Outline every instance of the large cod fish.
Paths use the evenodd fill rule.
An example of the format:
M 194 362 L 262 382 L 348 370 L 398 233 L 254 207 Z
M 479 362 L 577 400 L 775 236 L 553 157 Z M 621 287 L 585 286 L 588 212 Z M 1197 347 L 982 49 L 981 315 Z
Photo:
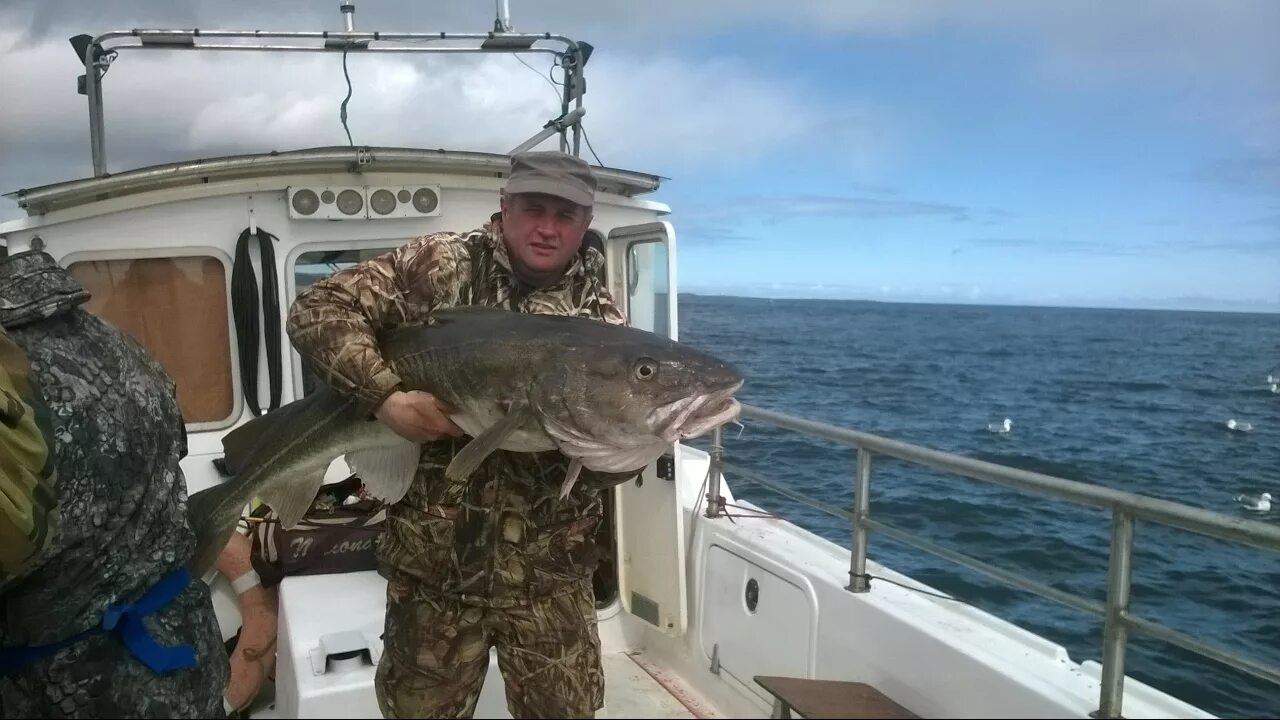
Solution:
M 381 355 L 403 381 L 403 389 L 429 391 L 454 411 L 447 416 L 471 438 L 444 471 L 451 480 L 465 480 L 494 451 L 538 452 L 560 449 L 571 461 L 559 495 L 567 496 L 582 468 L 606 472 L 638 471 L 660 457 L 674 442 L 698 436 L 737 417 L 740 407 L 733 395 L 744 384 L 741 372 L 726 362 L 649 332 L 592 319 L 518 313 L 484 307 L 459 307 L 432 312 L 432 324 L 400 328 L 379 335 Z M 423 445 L 408 441 L 355 407 L 355 402 L 324 384 L 307 396 L 248 422 L 224 436 L 224 462 L 233 479 L 190 496 L 189 515 L 198 543 L 189 567 L 198 576 L 210 569 L 248 504 L 257 496 L 278 513 L 282 528 L 294 528 L 309 508 L 332 461 L 342 455 L 374 496 L 395 503 L 407 492 L 419 462 Z

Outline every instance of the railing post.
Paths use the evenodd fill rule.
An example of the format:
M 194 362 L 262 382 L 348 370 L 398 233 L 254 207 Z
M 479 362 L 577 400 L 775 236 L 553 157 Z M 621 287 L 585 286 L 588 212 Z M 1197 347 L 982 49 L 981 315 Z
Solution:
M 1097 718 L 1120 718 L 1122 710 L 1127 630 L 1125 622 L 1130 604 L 1134 531 L 1134 517 L 1127 511 L 1117 508 L 1113 512 L 1113 516 L 1108 583 L 1107 611 L 1103 633 L 1103 657 L 1099 709 L 1090 715 Z
M 863 593 L 869 591 L 869 584 L 866 577 L 866 562 L 868 539 L 866 521 L 869 516 L 870 468 L 872 452 L 860 446 L 857 451 L 855 485 L 855 504 L 852 534 L 852 544 L 850 582 L 846 589 L 855 593 Z
M 720 507 L 720 491 L 723 462 L 722 429 L 718 426 L 713 431 L 710 458 L 708 490 L 706 497 L 707 505 L 704 515 L 709 518 L 716 517 Z

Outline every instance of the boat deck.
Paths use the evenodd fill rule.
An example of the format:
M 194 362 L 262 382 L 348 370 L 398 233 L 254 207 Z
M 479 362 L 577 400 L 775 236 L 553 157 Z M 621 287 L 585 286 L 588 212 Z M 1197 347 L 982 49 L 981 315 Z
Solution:
M 619 652 L 602 655 L 602 663 L 606 678 L 605 691 L 605 708 L 595 714 L 597 718 L 693 718 L 705 715 L 696 715 L 666 687 L 657 681 L 641 663 L 639 654 Z
M 616 652 L 602 655 L 602 664 L 606 678 L 605 693 L 605 707 L 596 713 L 596 718 L 689 718 L 715 716 L 701 711 L 697 715 L 651 674 L 634 653 Z M 248 716 L 254 718 L 278 718 L 273 701 L 273 686 L 268 682 L 254 703 Z M 484 712 L 494 707 L 487 696 L 496 689 L 487 687 L 492 681 L 501 679 L 492 671 L 486 677 L 485 687 L 475 718 L 495 717 L 508 718 L 512 716 L 507 712 L 497 715 Z M 505 710 L 505 702 L 497 704 Z

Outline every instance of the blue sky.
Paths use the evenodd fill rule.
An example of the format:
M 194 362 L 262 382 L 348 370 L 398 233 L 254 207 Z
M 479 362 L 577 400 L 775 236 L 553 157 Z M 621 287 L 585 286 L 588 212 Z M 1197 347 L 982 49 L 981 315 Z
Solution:
M 675 179 L 665 194 L 695 208 L 695 222 L 684 224 L 680 275 L 686 288 L 777 295 L 843 296 L 993 302 L 1280 309 L 1280 158 L 1274 140 L 1241 133 L 1253 114 L 1274 113 L 1280 92 L 1280 49 L 1266 54 L 1272 65 L 1212 68 L 1213 58 L 1181 76 L 1154 59 L 1146 64 L 1120 55 L 1064 68 L 1043 36 L 970 28 L 937 27 L 885 37 L 835 37 L 797 49 L 795 36 L 778 36 L 750 60 L 773 71 L 799 64 L 793 79 L 803 93 L 859 100 L 887 127 L 864 148 L 832 144 L 772 152 L 746 167 Z M 746 47 L 751 40 L 740 34 L 719 38 L 716 50 Z
M 631 4 L 516 1 L 511 6 L 516 30 L 561 32 L 596 45 L 588 71 L 586 128 L 602 162 L 669 177 L 656 197 L 669 203 L 680 239 L 679 274 L 684 291 L 753 295 L 1280 311 L 1280 51 L 1272 36 L 1280 23 L 1280 3 L 1167 0 L 1161 3 L 1005 2 L 874 2 L 867 0 L 760 0 L 756 2 L 653 0 L 640 15 Z M 335 110 L 346 90 L 334 57 L 207 59 L 177 54 L 149 66 L 135 54 L 129 68 L 108 76 L 108 129 L 114 169 L 198 155 L 346 143 Z M 71 91 L 77 71 L 65 40 L 71 34 L 134 26 L 337 28 L 341 21 L 333 3 L 295 1 L 243 6 L 203 1 L 107 0 L 86 7 L 63 0 L 16 0 L 0 8 L 0 55 L 15 91 L 0 116 L 0 185 L 7 189 L 87 175 L 84 99 Z M 470 58 L 450 65 L 386 55 L 352 58 L 351 124 L 357 142 L 507 151 L 553 115 L 554 99 L 543 78 L 507 58 Z M 396 3 L 357 2 L 357 29 L 477 31 L 492 26 L 493 2 Z

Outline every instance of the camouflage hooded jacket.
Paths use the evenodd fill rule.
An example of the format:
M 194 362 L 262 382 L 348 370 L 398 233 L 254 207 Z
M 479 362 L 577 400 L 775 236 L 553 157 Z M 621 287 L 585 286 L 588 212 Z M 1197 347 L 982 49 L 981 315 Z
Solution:
M 59 528 L 43 552 L 31 560 L 23 578 L 14 578 L 1 593 L 7 613 L 4 634 L 11 639 L 20 629 L 23 640 L 44 644 L 96 624 L 107 604 L 133 599 L 129 595 L 145 590 L 166 571 L 184 562 L 192 550 L 194 537 L 186 522 L 186 487 L 178 463 L 184 448 L 182 419 L 174 398 L 172 379 L 131 339 L 79 307 L 89 296 L 47 253 L 28 252 L 0 260 L 0 325 L 24 353 L 51 412 L 52 429 L 59 446 L 56 456 Z
M 47 253 L 31 251 L 0 259 L 0 325 L 29 361 L 29 374 L 42 393 L 48 409 L 56 492 L 56 523 L 41 545 L 0 588 L 0 648 L 50 645 L 99 626 L 108 607 L 132 603 L 190 557 L 196 540 L 187 520 L 185 479 L 178 463 L 186 451 L 184 430 L 173 381 L 135 340 L 81 308 L 89 294 Z M 115 634 L 95 633 L 0 677 L 0 717 L 109 716 L 220 717 L 229 668 L 206 585 L 195 578 L 171 601 L 146 618 L 145 627 L 160 646 L 193 645 L 199 666 L 160 676 L 129 657 Z
M 568 499 L 556 498 L 569 461 L 559 450 L 542 453 L 494 452 L 466 482 L 454 483 L 444 478 L 444 469 L 469 438 L 444 438 L 425 445 L 415 479 L 405 497 L 390 509 L 378 553 L 385 570 L 413 576 L 424 591 L 480 605 L 508 606 L 572 591 L 574 582 L 589 578 L 599 560 L 593 538 L 602 518 L 601 489 L 635 478 L 635 473 L 612 475 L 584 470 Z M 425 321 L 434 309 L 463 305 L 482 305 L 529 313 L 586 316 L 622 325 L 626 320 L 602 281 L 603 255 L 593 247 L 575 256 L 562 279 L 551 287 L 528 291 L 514 278 L 498 215 L 483 228 L 464 234 L 438 232 L 316 282 L 295 300 L 286 327 L 296 349 L 321 378 L 339 390 L 357 398 L 372 412 L 401 382 L 376 349 L 376 331 Z

